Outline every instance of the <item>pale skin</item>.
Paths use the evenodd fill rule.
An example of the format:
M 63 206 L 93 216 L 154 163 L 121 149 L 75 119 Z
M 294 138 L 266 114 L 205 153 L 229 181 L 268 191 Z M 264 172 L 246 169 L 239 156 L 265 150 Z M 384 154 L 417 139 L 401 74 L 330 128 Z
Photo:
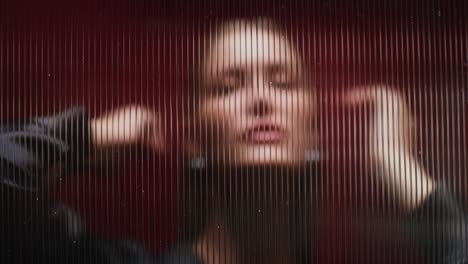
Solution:
M 197 112 L 190 124 L 178 124 L 185 128 L 205 130 L 200 139 L 186 139 L 188 145 L 181 150 L 186 155 L 197 155 L 201 153 L 213 153 L 219 166 L 228 165 L 245 165 L 266 166 L 279 164 L 289 166 L 299 166 L 304 163 L 304 152 L 308 149 L 317 149 L 320 141 L 318 129 L 310 125 L 317 123 L 316 95 L 314 88 L 305 84 L 305 70 L 300 55 L 282 33 L 263 28 L 235 27 L 234 23 L 226 25 L 224 34 L 215 38 L 202 61 L 201 76 L 202 87 Z M 346 92 L 343 103 L 346 107 L 355 108 L 370 104 L 373 118 L 366 128 L 370 136 L 366 166 L 406 212 L 417 208 L 435 188 L 434 183 L 412 153 L 411 146 L 413 134 L 411 112 L 402 94 L 384 85 L 375 85 L 371 87 L 356 87 Z M 161 114 L 143 106 L 131 105 L 91 120 L 94 147 L 98 150 L 114 146 L 141 144 L 146 145 L 158 152 L 164 152 L 166 139 Z M 194 252 L 207 263 L 226 263 L 222 256 L 235 254 L 236 242 L 224 248 L 214 247 L 206 249 L 207 245 L 220 245 L 212 239 L 231 241 L 228 234 L 212 236 L 217 224 L 223 221 L 215 212 L 207 228 L 194 247 Z M 263 134 L 254 132 L 266 126 L 275 128 L 275 132 Z M 277 258 L 278 263 L 290 262 L 286 256 Z

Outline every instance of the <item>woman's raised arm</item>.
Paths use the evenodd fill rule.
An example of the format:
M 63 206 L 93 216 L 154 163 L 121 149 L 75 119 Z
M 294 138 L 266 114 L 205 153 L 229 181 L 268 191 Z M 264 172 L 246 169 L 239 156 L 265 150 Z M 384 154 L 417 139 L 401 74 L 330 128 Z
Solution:
M 402 94 L 390 88 L 378 87 L 352 90 L 344 97 L 349 105 L 369 104 L 372 117 L 369 123 L 369 161 L 368 167 L 371 171 L 401 205 L 407 217 L 403 219 L 402 230 L 412 240 L 417 244 L 430 263 L 468 263 L 468 227 L 466 215 L 455 198 L 445 187 L 443 183 L 435 182 L 434 178 L 429 176 L 427 172 L 414 155 L 411 147 L 412 142 L 413 128 L 411 114 Z
M 95 160 L 92 155 L 107 148 L 138 144 L 148 145 L 156 151 L 163 151 L 163 135 L 158 114 L 142 106 L 133 105 L 121 108 L 97 118 L 91 119 L 83 108 L 74 108 L 60 114 L 47 117 L 36 118 L 24 121 L 0 124 L 0 181 L 2 188 L 7 187 L 20 190 L 37 191 L 44 183 L 45 176 L 49 180 L 64 178 L 71 173 L 83 168 L 85 163 Z
M 90 136 L 90 132 L 89 119 L 87 113 L 81 108 L 74 108 L 54 116 L 35 118 L 25 121 L 14 122 L 1 124 L 0 129 L 0 180 L 2 188 L 10 188 L 31 191 L 37 191 L 42 184 L 45 177 L 60 178 L 82 167 L 83 162 L 88 158 L 92 150 Z

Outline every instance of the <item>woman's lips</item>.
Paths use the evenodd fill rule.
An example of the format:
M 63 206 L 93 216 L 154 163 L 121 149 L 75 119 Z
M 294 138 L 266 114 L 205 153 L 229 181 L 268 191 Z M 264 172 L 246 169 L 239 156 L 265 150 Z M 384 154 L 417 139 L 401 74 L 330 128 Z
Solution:
M 257 125 L 243 133 L 242 139 L 250 143 L 259 144 L 271 144 L 280 142 L 284 140 L 286 136 L 286 134 L 283 129 L 276 125 L 270 124 L 261 124 Z

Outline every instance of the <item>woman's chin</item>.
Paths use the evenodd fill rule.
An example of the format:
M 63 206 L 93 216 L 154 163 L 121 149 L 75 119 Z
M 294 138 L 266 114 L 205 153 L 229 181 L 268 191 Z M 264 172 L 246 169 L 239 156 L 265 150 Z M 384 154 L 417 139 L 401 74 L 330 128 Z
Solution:
M 257 149 L 252 151 L 244 152 L 243 155 L 239 156 L 235 159 L 232 159 L 227 162 L 229 165 L 238 166 L 244 166 L 267 167 L 286 166 L 290 166 L 294 167 L 304 165 L 305 161 L 304 155 L 300 155 L 297 153 L 293 153 L 288 151 L 261 149 Z
M 233 148 L 225 150 L 225 152 L 219 152 L 213 151 L 211 155 L 206 155 L 206 165 L 209 167 L 300 167 L 318 161 L 318 151 L 313 151 L 298 147 L 297 145 L 293 146 L 275 145 L 262 145 L 260 146 L 251 146 L 239 148 Z

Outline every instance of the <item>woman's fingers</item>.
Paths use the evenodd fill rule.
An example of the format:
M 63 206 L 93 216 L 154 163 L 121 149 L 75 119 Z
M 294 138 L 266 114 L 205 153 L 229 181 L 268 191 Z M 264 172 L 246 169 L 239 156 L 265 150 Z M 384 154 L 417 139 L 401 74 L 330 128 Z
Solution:
M 343 105 L 346 106 L 351 107 L 363 105 L 368 104 L 373 104 L 376 100 L 377 96 L 376 96 L 378 88 L 371 86 L 369 87 L 362 87 L 354 88 L 345 92 L 343 96 L 342 95 Z
M 91 121 L 91 127 L 93 139 L 93 142 L 96 148 L 104 148 L 114 146 L 122 146 L 138 144 L 146 145 L 158 151 L 162 151 L 164 148 L 164 135 L 161 123 L 160 114 L 140 105 L 129 105 L 106 114 Z
M 342 103 L 352 121 L 349 126 L 350 131 L 354 131 L 355 135 L 351 145 L 355 148 L 361 150 L 365 155 L 365 166 L 370 170 L 386 167 L 400 165 L 402 158 L 411 155 L 413 147 L 412 118 L 411 113 L 403 94 L 395 89 L 389 87 L 376 85 L 367 87 L 358 87 L 344 93 L 342 97 Z M 391 173 L 396 177 L 396 173 Z
M 353 89 L 347 92 L 343 97 L 345 106 L 350 107 L 357 107 L 366 106 L 372 117 L 373 124 L 370 126 L 372 130 L 374 148 L 378 148 L 379 152 L 384 153 L 396 148 L 403 148 L 408 149 L 412 142 L 412 135 L 411 131 L 413 122 L 410 111 L 403 94 L 391 88 L 382 86 L 372 86 L 370 87 Z

